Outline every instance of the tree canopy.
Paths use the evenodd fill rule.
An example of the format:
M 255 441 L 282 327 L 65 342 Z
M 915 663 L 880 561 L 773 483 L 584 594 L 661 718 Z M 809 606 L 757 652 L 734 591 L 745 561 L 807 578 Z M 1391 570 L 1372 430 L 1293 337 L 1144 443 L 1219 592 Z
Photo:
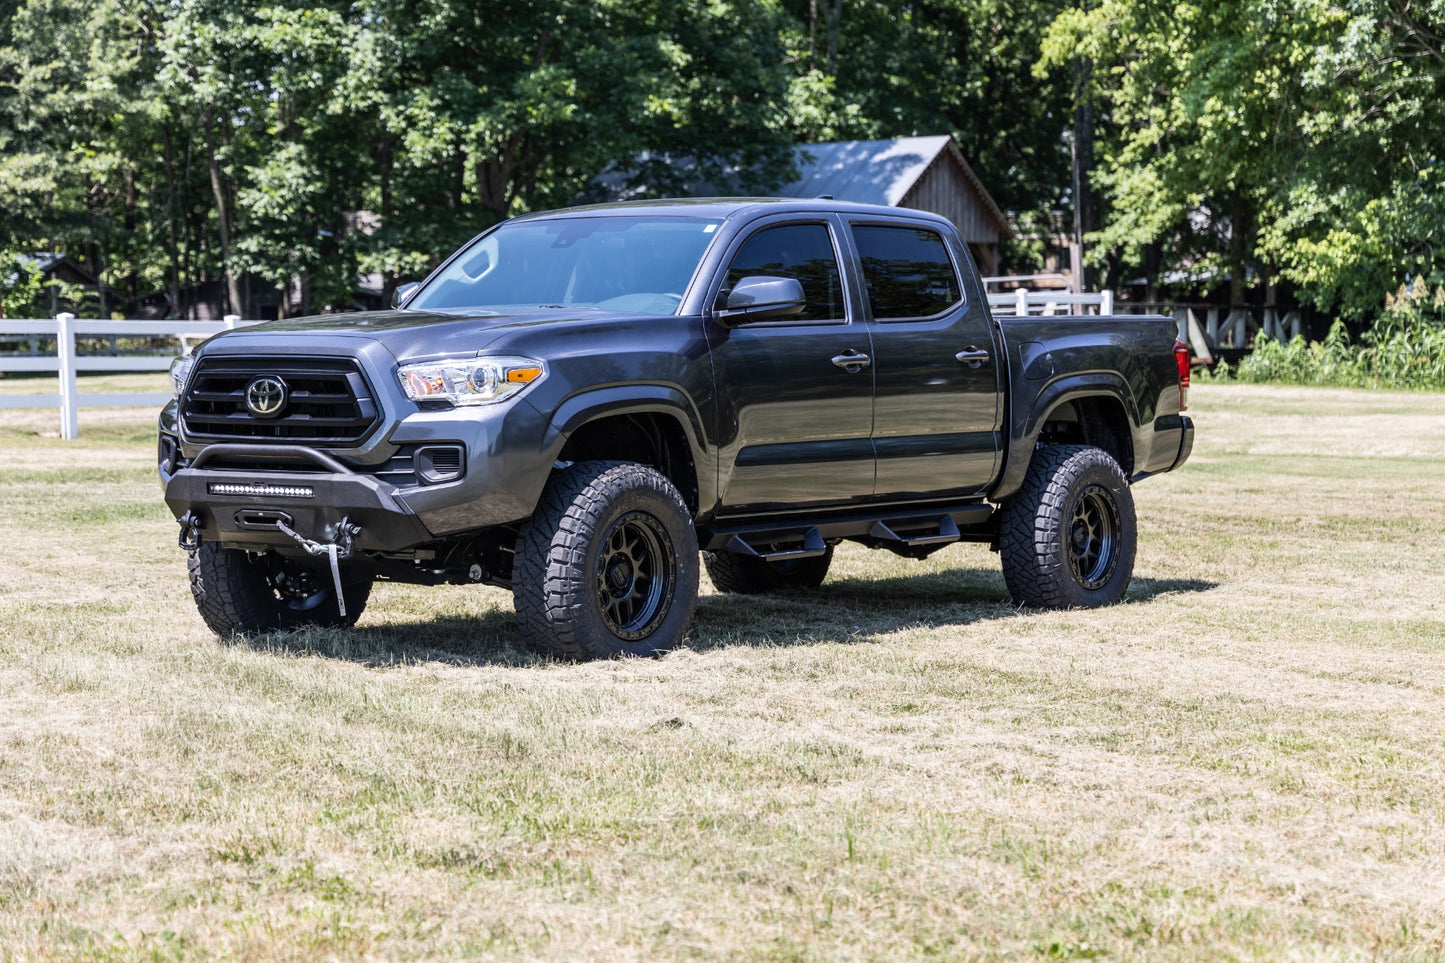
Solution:
M 1104 116 L 1101 159 L 1093 179 L 1109 208 L 1094 239 L 1097 254 L 1133 266 L 1160 265 L 1231 271 L 1237 284 L 1291 281 L 1305 301 L 1357 318 L 1377 313 L 1401 283 L 1418 280 L 1431 287 L 1445 277 L 1445 208 L 1441 188 L 1445 127 L 1445 4 L 1440 0 L 1185 0 L 1164 4 L 1137 0 L 1100 0 L 1057 17 L 1044 41 L 1045 64 L 1086 56 L 1096 64 L 1092 91 Z
M 211 284 L 234 309 L 268 290 L 287 314 L 348 305 L 359 275 L 381 275 L 388 291 L 499 218 L 569 203 L 604 169 L 653 158 L 647 181 L 662 191 L 678 188 L 672 159 L 751 172 L 761 193 L 787 179 L 794 143 L 950 132 L 998 202 L 1028 226 L 1074 204 L 1069 137 L 1079 135 L 1075 108 L 1088 108 L 1097 160 L 1080 182 L 1098 202 L 1086 221 L 1094 257 L 1116 279 L 1180 269 L 1229 271 L 1238 285 L 1291 283 L 1308 302 L 1364 318 L 1407 278 L 1445 278 L 1440 152 L 1445 140 L 1445 0 L 947 0 L 328 0 L 0 0 L 0 261 L 18 254 L 63 251 L 105 280 L 102 297 L 132 305 L 149 296 L 180 316 L 192 291 Z

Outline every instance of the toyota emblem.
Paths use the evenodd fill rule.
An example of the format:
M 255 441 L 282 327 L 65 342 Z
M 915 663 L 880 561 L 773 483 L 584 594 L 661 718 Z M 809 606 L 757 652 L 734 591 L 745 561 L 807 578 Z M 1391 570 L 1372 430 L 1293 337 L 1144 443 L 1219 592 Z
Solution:
M 244 395 L 246 407 L 255 416 L 265 418 L 278 416 L 285 408 L 288 397 L 287 385 L 278 377 L 269 375 L 255 377 L 247 384 Z

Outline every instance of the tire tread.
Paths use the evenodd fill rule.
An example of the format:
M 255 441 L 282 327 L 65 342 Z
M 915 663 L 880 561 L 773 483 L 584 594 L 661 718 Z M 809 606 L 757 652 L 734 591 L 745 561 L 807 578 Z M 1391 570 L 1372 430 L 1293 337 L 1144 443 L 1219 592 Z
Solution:
M 522 636 L 529 645 L 552 657 L 572 661 L 618 655 L 617 647 L 590 637 L 587 628 L 592 602 L 586 580 L 576 576 L 586 568 L 591 537 L 599 531 L 601 521 L 622 492 L 643 490 L 666 500 L 677 517 L 686 520 L 684 544 L 673 546 L 679 562 L 673 604 L 686 610 L 677 642 L 690 622 L 697 591 L 697 544 L 686 505 L 671 482 L 657 470 L 630 461 L 580 461 L 556 473 L 545 489 L 532 518 L 523 526 L 517 544 L 513 583 L 515 607 Z
M 1000 546 L 1005 581 L 1015 604 L 1053 609 L 1109 604 L 1121 598 L 1132 574 L 1136 534 L 1132 497 L 1116 460 L 1099 448 L 1082 445 L 1056 445 L 1037 448 L 1023 486 L 1006 504 L 1001 525 Z M 1113 477 L 1122 493 L 1117 571 L 1095 601 L 1075 582 L 1065 556 L 1069 507 L 1080 476 L 1099 468 Z

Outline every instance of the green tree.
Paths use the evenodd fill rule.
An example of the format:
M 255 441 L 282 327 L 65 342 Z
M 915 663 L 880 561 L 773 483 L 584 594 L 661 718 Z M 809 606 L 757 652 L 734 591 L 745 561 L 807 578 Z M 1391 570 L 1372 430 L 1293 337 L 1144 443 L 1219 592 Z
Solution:
M 1179 267 L 1229 272 L 1236 301 L 1247 285 L 1282 278 L 1298 284 L 1305 299 L 1357 316 L 1380 312 L 1385 296 L 1409 273 L 1439 273 L 1431 241 L 1441 222 L 1438 183 L 1439 145 L 1445 142 L 1442 120 L 1440 32 L 1445 4 L 1394 0 L 1225 0 L 1159 5 L 1138 0 L 1103 0 L 1059 15 L 1044 41 L 1045 63 L 1057 66 L 1082 53 L 1097 63 L 1090 95 L 1102 106 L 1105 134 L 1095 179 L 1105 200 L 1104 226 L 1093 238 L 1100 252 L 1159 273 Z
M 882 3 L 862 0 L 793 0 L 789 7 L 796 21 L 789 40 L 802 73 L 795 85 L 795 130 L 801 140 L 872 138 L 951 133 L 996 200 L 1006 209 L 1047 211 L 1067 201 L 1069 155 L 1063 135 L 1069 124 L 1070 102 L 1066 69 L 1056 66 L 1036 73 L 1041 39 L 1048 25 L 1068 6 L 1068 0 L 926 0 Z
M 1425 291 L 1445 281 L 1445 75 L 1445 1 L 1358 0 L 1347 5 L 1334 34 L 1312 50 L 1302 80 L 1313 109 L 1300 124 L 1305 147 L 1298 166 L 1266 208 L 1260 255 L 1279 263 L 1283 276 L 1299 284 L 1308 298 L 1321 308 L 1338 307 L 1345 316 L 1358 319 L 1378 316 L 1384 299 L 1403 283 L 1416 282 Z

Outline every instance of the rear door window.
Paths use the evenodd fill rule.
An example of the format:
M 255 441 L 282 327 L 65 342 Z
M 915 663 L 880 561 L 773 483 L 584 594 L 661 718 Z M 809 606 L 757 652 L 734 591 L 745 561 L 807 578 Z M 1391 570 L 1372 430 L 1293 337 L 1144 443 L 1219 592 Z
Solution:
M 867 293 L 874 320 L 891 320 L 926 318 L 943 313 L 963 300 L 957 273 L 942 237 L 935 231 L 909 227 L 856 224 L 851 228 L 861 261 Z

